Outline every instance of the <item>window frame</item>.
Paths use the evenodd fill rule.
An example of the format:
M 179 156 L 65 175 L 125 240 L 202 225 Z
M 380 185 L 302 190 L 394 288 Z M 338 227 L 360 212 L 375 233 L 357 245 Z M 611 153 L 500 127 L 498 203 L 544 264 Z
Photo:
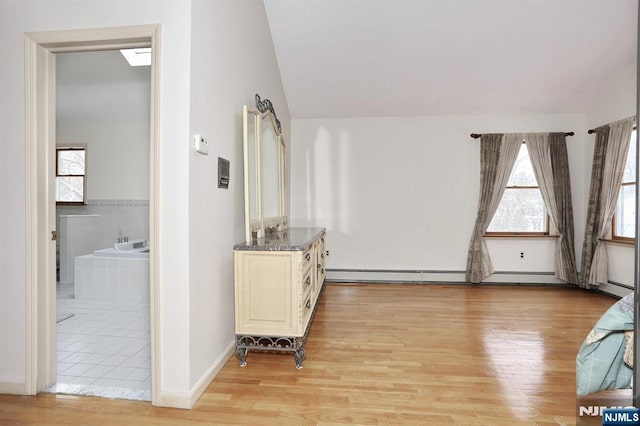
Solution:
M 486 231 L 484 234 L 485 237 L 549 237 L 551 234 L 551 222 L 547 207 L 544 205 L 546 216 L 545 223 L 545 231 L 539 232 L 529 231 L 525 232 L 513 231 Z M 506 185 L 505 190 L 510 189 L 537 189 L 540 191 L 539 185 L 534 186 L 512 185 Z M 521 148 L 526 145 L 526 141 L 523 141 Z M 527 154 L 528 156 L 528 146 L 527 149 Z M 493 222 L 493 217 L 491 219 Z M 501 198 L 500 202 L 502 202 Z
M 614 212 L 611 223 L 611 241 L 622 242 L 635 243 L 636 238 L 619 235 L 616 234 L 616 215 L 614 210 Z M 620 197 L 620 193 L 625 185 L 626 186 L 637 185 L 637 182 L 622 182 L 619 192 L 618 197 Z
M 621 235 L 616 234 L 616 214 L 615 210 L 611 220 L 610 237 L 611 241 L 626 243 L 636 243 L 636 237 L 629 237 Z M 635 181 L 623 181 L 618 192 L 618 201 L 622 193 L 623 188 L 626 186 L 630 186 L 632 185 L 637 187 L 638 181 L 638 177 L 636 173 Z M 629 144 L 637 144 L 637 130 L 635 126 L 634 127 L 631 134 Z M 637 188 L 634 192 L 637 197 Z M 636 204 L 637 209 L 637 200 L 633 200 Z M 628 155 L 626 161 L 628 161 L 629 157 Z M 636 171 L 637 174 L 637 168 Z
M 87 162 L 88 154 L 86 145 L 78 144 L 73 145 L 57 145 L 55 149 L 56 150 L 55 161 L 55 167 L 56 187 L 57 185 L 58 178 L 65 177 L 82 177 L 82 184 L 83 188 L 82 195 L 82 201 L 59 201 L 57 198 L 58 194 L 55 190 L 56 205 L 79 206 L 87 204 Z M 60 174 L 59 170 L 60 152 L 68 152 L 71 151 L 84 151 L 84 167 L 83 174 Z

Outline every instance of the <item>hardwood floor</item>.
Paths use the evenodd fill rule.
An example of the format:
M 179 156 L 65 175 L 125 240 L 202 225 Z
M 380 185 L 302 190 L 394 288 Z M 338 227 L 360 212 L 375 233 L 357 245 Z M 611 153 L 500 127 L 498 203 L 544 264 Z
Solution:
M 595 322 L 617 299 L 572 288 L 543 287 L 432 285 L 376 285 L 328 285 L 320 301 L 307 345 L 307 357 L 302 370 L 296 370 L 292 355 L 249 352 L 247 366 L 241 369 L 235 357 L 230 359 L 192 410 L 157 408 L 148 403 L 46 394 L 30 397 L 0 395 L 0 425 L 66 425 L 137 424 L 170 425 L 195 424 L 323 424 L 512 425 L 516 424 L 571 425 L 576 423 L 575 358 L 578 348 Z

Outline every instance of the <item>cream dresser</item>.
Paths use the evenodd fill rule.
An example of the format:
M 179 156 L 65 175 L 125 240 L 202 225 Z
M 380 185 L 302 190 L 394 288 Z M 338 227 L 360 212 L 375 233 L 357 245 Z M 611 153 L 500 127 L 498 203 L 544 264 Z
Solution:
M 324 284 L 325 272 L 325 236 L 326 232 L 324 228 L 289 228 L 252 241 L 253 242 L 234 245 L 235 320 L 236 352 L 241 366 L 245 366 L 248 350 L 292 352 L 294 356 L 296 367 L 301 369 L 306 355 L 305 344 L 315 312 L 318 299 Z

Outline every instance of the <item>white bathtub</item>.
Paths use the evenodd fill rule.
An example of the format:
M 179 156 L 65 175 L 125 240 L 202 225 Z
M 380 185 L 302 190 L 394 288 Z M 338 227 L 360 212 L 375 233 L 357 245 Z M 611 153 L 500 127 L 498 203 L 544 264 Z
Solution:
M 149 250 L 148 246 L 143 248 L 128 250 L 118 250 L 114 248 L 100 249 L 94 251 L 93 255 L 97 257 L 125 258 L 149 258 Z
M 123 303 L 149 303 L 149 248 L 147 245 L 129 250 L 110 248 L 95 250 L 93 254 L 75 257 L 74 282 L 75 297 L 81 299 Z

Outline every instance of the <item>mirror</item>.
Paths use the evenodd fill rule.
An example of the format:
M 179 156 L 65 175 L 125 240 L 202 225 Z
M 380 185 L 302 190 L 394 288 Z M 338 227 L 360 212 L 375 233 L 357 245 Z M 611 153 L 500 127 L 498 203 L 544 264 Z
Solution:
M 280 124 L 272 105 L 268 99 L 263 100 L 256 94 L 256 107 L 244 106 L 243 111 L 244 186 L 245 194 L 245 237 L 247 244 L 258 238 L 262 238 L 268 234 L 286 229 L 288 222 L 288 206 L 287 197 L 288 185 L 286 173 L 286 145 L 282 136 Z

